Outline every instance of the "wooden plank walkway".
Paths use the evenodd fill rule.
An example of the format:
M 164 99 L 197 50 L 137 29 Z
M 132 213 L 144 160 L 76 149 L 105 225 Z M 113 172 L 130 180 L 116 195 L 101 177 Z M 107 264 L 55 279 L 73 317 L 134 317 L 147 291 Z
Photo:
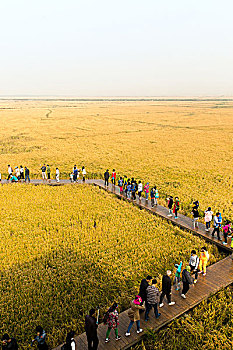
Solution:
M 134 325 L 131 331 L 131 336 L 127 337 L 125 335 L 129 322 L 128 314 L 128 310 L 120 313 L 119 320 L 119 333 L 122 337 L 120 341 L 115 341 L 113 330 L 110 336 L 111 340 L 107 344 L 104 342 L 107 328 L 104 324 L 100 324 L 98 328 L 99 345 L 98 349 L 103 350 L 112 350 L 127 349 L 139 342 L 143 338 L 146 329 L 152 329 L 156 331 L 165 326 L 173 320 L 190 310 L 213 294 L 217 293 L 220 289 L 228 286 L 233 283 L 233 261 L 230 256 L 208 267 L 206 276 L 199 275 L 197 284 L 192 285 L 184 300 L 180 295 L 181 291 L 172 290 L 172 299 L 177 304 L 170 306 L 166 303 L 159 311 L 162 315 L 156 320 L 151 309 L 149 322 L 144 322 L 144 312 L 141 316 L 141 327 L 145 331 L 138 335 Z M 198 230 L 194 230 L 192 219 L 180 214 L 178 215 L 178 219 L 168 217 L 168 209 L 160 205 L 152 208 L 149 200 L 147 203 L 143 197 L 140 203 L 138 197 L 136 201 L 129 200 L 119 194 L 119 187 L 110 185 L 106 188 L 103 180 L 86 180 L 86 184 L 92 184 L 107 191 L 115 194 L 118 198 L 129 201 L 141 208 L 147 210 L 153 214 L 158 215 L 178 226 L 195 234 L 200 236 L 206 240 L 215 244 L 228 252 L 233 252 L 230 246 L 230 241 L 226 246 L 205 231 L 205 226 L 200 222 Z M 75 338 L 77 350 L 88 350 L 86 335 L 83 333 Z M 52 180 L 50 184 L 46 183 L 47 185 L 56 186 L 71 184 L 69 180 L 61 180 L 59 184 Z M 31 180 L 32 185 L 39 185 L 43 184 L 42 180 Z M 55 350 L 61 350 L 61 345 L 54 349 Z M 7 182 L 2 180 L 2 183 Z

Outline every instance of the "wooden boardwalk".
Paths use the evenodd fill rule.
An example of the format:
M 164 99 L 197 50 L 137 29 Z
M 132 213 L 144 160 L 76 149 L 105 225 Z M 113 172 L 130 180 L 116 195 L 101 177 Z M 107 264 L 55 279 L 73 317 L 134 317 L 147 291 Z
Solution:
M 115 342 L 113 330 L 110 335 L 110 343 L 104 343 L 107 328 L 104 324 L 100 324 L 98 328 L 99 345 L 98 349 L 103 350 L 112 350 L 127 349 L 139 342 L 144 336 L 146 329 L 152 329 L 156 331 L 165 326 L 173 320 L 190 310 L 213 294 L 217 293 L 220 289 L 228 286 L 233 283 L 233 261 L 230 255 L 228 257 L 208 267 L 206 276 L 199 275 L 197 284 L 191 286 L 186 299 L 184 299 L 180 296 L 181 292 L 172 290 L 172 301 L 175 301 L 175 305 L 169 306 L 165 301 L 163 306 L 159 311 L 162 315 L 156 320 L 151 309 L 149 322 L 144 322 L 144 312 L 141 316 L 141 327 L 144 331 L 138 335 L 135 326 L 131 329 L 131 335 L 128 337 L 124 336 L 129 323 L 128 310 L 119 314 L 119 335 L 121 335 L 121 340 Z M 168 217 L 168 209 L 160 205 L 152 208 L 149 200 L 147 203 L 143 197 L 140 203 L 137 196 L 137 201 L 129 200 L 119 194 L 119 187 L 110 185 L 106 188 L 103 180 L 86 180 L 86 184 L 92 184 L 98 187 L 114 194 L 121 200 L 126 200 L 143 209 L 147 210 L 153 214 L 160 216 L 180 227 L 204 238 L 206 241 L 211 242 L 229 253 L 233 251 L 230 246 L 230 241 L 226 246 L 205 231 L 205 226 L 200 222 L 198 230 L 194 230 L 192 219 L 178 213 L 178 219 Z M 75 338 L 77 350 L 88 350 L 86 335 L 83 333 Z M 53 180 L 47 185 L 56 186 L 60 186 L 70 184 L 70 180 L 61 180 L 59 184 Z M 31 180 L 32 185 L 42 185 L 42 180 Z M 54 349 L 55 350 L 61 350 L 61 345 Z

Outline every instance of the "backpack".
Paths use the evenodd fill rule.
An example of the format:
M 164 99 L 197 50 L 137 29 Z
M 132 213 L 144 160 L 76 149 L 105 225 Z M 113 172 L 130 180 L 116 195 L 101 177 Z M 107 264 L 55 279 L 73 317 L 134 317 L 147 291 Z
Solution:
M 121 180 L 118 181 L 118 186 L 121 187 L 123 186 L 123 181 Z

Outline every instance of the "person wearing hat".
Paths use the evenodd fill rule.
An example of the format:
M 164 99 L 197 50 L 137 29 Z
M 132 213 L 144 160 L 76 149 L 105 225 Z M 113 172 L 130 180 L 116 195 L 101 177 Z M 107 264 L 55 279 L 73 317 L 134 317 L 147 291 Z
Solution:
M 8 350 L 6 349 L 13 350 L 18 350 L 18 345 L 16 339 L 12 337 L 10 338 L 8 334 L 7 333 L 3 335 L 2 340 L 2 349 Z
M 96 310 L 92 308 L 89 312 L 89 315 L 86 315 L 85 318 L 85 330 L 87 338 L 88 344 L 88 350 L 97 350 L 99 342 L 99 340 L 97 334 L 98 323 L 96 317 Z
M 128 312 L 128 315 L 130 319 L 130 323 L 128 327 L 127 331 L 125 335 L 126 337 L 130 336 L 130 331 L 134 323 L 135 322 L 136 322 L 137 328 L 137 334 L 138 334 L 144 331 L 140 327 L 140 317 L 139 310 L 145 310 L 144 306 L 141 306 L 142 302 L 142 299 L 138 294 L 132 302 L 131 300 L 131 307 Z
M 187 293 L 189 289 L 189 285 L 192 285 L 193 283 L 193 279 L 190 274 L 191 268 L 189 265 L 182 271 L 182 277 L 183 287 L 181 297 L 186 298 L 186 293 Z

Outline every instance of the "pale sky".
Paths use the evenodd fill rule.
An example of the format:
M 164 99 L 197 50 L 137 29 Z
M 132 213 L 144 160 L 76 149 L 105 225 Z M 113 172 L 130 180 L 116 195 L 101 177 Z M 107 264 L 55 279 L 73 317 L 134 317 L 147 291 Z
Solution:
M 6 95 L 83 96 L 220 96 L 233 96 L 233 0 L 113 0 L 2 0 L 0 4 L 0 96 Z

